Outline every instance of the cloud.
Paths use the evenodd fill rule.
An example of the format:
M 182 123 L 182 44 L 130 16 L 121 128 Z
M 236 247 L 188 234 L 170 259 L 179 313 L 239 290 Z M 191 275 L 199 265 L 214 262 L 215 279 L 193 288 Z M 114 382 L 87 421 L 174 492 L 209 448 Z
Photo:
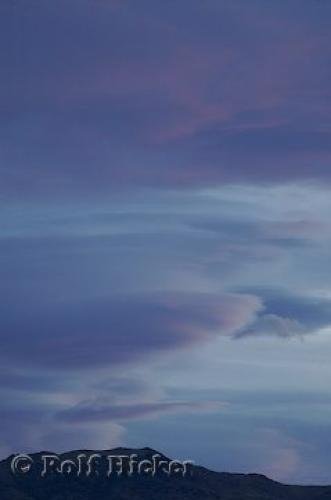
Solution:
M 164 402 L 117 405 L 105 404 L 104 405 L 97 401 L 85 403 L 82 403 L 69 409 L 65 410 L 58 414 L 59 421 L 71 423 L 97 422 L 102 421 L 124 421 L 134 419 L 143 419 L 157 416 L 158 415 L 173 413 L 183 413 L 214 411 L 219 411 L 224 406 L 220 403 L 210 402 Z
M 271 452 L 267 457 L 267 462 L 261 466 L 264 474 L 277 480 L 285 481 L 289 481 L 291 477 L 300 470 L 302 463 L 302 458 L 301 454 L 304 443 L 296 441 L 293 437 L 288 436 L 278 429 L 272 428 L 267 428 L 259 430 L 261 441 L 268 444 Z
M 9 9 L 3 8 L 0 28 L 3 46 L 10 44 L 11 52 L 4 55 L 4 79 L 1 89 L 3 117 L 0 121 L 2 154 L 1 185 L 15 199 L 22 192 L 26 196 L 83 196 L 87 193 L 107 194 L 127 186 L 191 187 L 230 183 L 273 183 L 311 179 L 329 182 L 331 153 L 328 120 L 330 106 L 328 61 L 330 57 L 330 32 L 324 22 L 331 10 L 327 3 L 290 9 L 287 5 L 274 5 L 267 10 L 262 0 L 249 4 L 240 2 L 234 6 L 224 2 L 209 2 L 184 1 L 176 8 L 161 1 L 144 0 L 139 9 L 134 2 L 81 2 L 79 6 L 74 2 L 22 6 L 22 30 L 16 34 L 11 22 Z
M 329 225 L 321 221 L 297 218 L 292 220 L 288 217 L 289 220 L 277 220 L 265 218 L 263 214 L 254 219 L 246 218 L 241 214 L 240 218 L 227 217 L 221 216 L 216 217 L 211 215 L 199 218 L 190 223 L 190 227 L 201 231 L 213 233 L 225 242 L 233 243 L 235 242 L 257 247 L 263 245 L 268 245 L 281 248 L 292 247 L 296 246 L 301 247 L 315 240 L 322 239 L 328 235 Z
M 307 329 L 297 321 L 292 319 L 282 317 L 272 314 L 267 314 L 261 316 L 250 326 L 237 334 L 235 338 L 239 338 L 253 335 L 274 336 L 282 338 L 300 337 L 305 333 L 307 333 Z
M 113 366 L 121 363 L 136 362 L 147 356 L 153 356 L 213 340 L 222 335 L 231 335 L 253 319 L 262 304 L 255 296 L 235 294 L 209 294 L 162 293 L 151 296 L 127 296 L 76 303 L 56 304 L 44 306 L 42 310 L 26 308 L 21 304 L 18 316 L 18 306 L 14 305 L 16 312 L 7 309 L 2 312 L 1 327 L 5 333 L 2 340 L 2 356 L 4 361 L 14 360 L 25 365 L 73 370 L 104 366 Z
M 80 423 L 82 424 L 66 422 L 53 418 L 56 411 L 54 407 L 46 407 L 39 404 L 29 404 L 25 401 L 21 401 L 20 408 L 9 410 L 4 407 L 3 412 L 2 425 L 0 431 L 1 442 L 0 449 L 0 453 L 2 457 L 7 457 L 10 453 L 37 452 L 42 450 L 59 451 L 67 451 L 70 449 L 103 449 L 118 446 L 122 443 L 126 433 L 124 428 L 119 424 L 115 422 L 99 422 L 94 425 L 92 421 L 88 424 Z
M 255 289 L 255 293 L 260 297 L 263 302 L 264 308 L 263 313 L 259 314 L 256 320 L 236 334 L 237 338 L 253 335 L 269 335 L 283 338 L 300 337 L 303 335 L 315 333 L 320 329 L 331 325 L 331 300 L 317 296 L 301 295 L 296 295 L 285 291 L 274 289 Z M 249 290 L 253 293 L 252 289 Z

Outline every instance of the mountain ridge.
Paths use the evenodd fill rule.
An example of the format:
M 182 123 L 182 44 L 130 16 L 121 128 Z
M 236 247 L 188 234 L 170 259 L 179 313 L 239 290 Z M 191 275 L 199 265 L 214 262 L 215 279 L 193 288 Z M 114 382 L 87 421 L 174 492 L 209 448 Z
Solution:
M 137 462 L 147 464 L 157 456 L 160 463 L 169 465 L 174 461 L 161 453 L 149 447 L 135 449 L 131 448 L 118 447 L 107 450 L 76 450 L 60 453 L 45 451 L 30 454 L 31 465 L 21 457 L 20 469 L 14 473 L 12 467 L 17 455 L 12 455 L 0 462 L 0 500 L 108 500 L 113 497 L 122 500 L 264 500 L 331 500 L 331 486 L 299 486 L 282 484 L 263 475 L 254 473 L 247 474 L 212 471 L 202 466 L 192 465 L 187 474 L 183 474 L 182 469 L 171 475 L 166 474 L 162 468 L 153 476 L 147 473 L 138 474 L 136 470 L 132 475 L 128 474 L 128 462 L 123 458 L 123 474 L 119 475 L 115 472 L 107 477 L 109 458 L 113 456 L 118 465 L 120 458 L 134 456 Z M 81 471 L 86 472 L 87 461 L 91 456 L 100 469 L 94 469 L 90 477 L 83 473 L 78 477 L 75 467 L 70 470 L 65 468 L 59 474 L 60 463 L 68 466 L 76 463 L 79 456 L 83 458 L 84 467 Z M 45 462 L 50 468 L 42 477 L 42 472 L 45 468 Z M 52 463 L 51 455 L 55 459 Z

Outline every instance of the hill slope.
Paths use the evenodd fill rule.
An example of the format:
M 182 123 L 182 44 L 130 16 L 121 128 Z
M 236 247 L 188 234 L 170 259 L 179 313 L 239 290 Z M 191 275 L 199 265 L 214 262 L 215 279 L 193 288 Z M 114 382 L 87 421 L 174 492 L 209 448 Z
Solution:
M 124 466 L 124 473 L 120 477 L 114 473 L 107 477 L 107 472 L 109 465 L 108 455 L 118 456 L 136 454 L 138 460 L 151 460 L 157 452 L 148 448 L 133 450 L 119 448 L 114 450 L 98 452 L 84 451 L 70 452 L 60 456 L 61 460 L 71 460 L 75 462 L 79 454 L 85 454 L 87 458 L 93 453 L 98 453 L 102 456 L 97 466 L 87 478 L 85 469 L 81 469 L 82 474 L 78 477 L 76 468 L 67 474 L 56 473 L 55 468 L 58 462 L 52 464 L 48 458 L 48 471 L 42 478 L 41 473 L 44 467 L 41 454 L 32 455 L 33 465 L 29 471 L 24 474 L 13 474 L 11 469 L 12 457 L 0 462 L 0 500 L 109 500 L 113 498 L 119 500 L 331 500 L 331 487 L 311 487 L 282 485 L 263 476 L 254 474 L 233 474 L 212 472 L 202 467 L 193 466 L 185 476 L 179 473 L 168 475 L 159 470 L 153 478 L 150 474 L 142 474 L 134 473 L 129 477 L 126 462 Z M 170 460 L 159 453 L 159 458 L 169 465 Z

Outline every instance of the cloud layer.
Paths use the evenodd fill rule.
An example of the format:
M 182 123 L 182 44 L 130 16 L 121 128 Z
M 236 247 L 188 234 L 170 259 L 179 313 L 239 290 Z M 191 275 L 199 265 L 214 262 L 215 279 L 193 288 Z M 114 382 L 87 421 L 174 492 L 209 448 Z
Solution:
M 2 8 L 1 23 L 2 45 L 10 48 L 3 55 L 4 77 L 1 88 L 2 116 L 2 153 L 1 170 L 2 184 L 11 195 L 54 196 L 104 195 L 125 186 L 183 187 L 221 184 L 230 182 L 251 183 L 298 181 L 311 179 L 330 182 L 329 82 L 330 34 L 326 21 L 331 15 L 330 6 L 325 2 L 290 2 L 268 6 L 261 0 L 248 3 L 242 0 L 233 5 L 223 1 L 207 0 L 203 6 L 196 0 L 182 1 L 180 5 L 144 0 L 137 6 L 133 0 L 112 3 L 83 0 L 79 5 L 72 0 L 49 5 L 38 2 L 21 2 L 20 9 L 6 1 Z
M 168 294 L 145 297 L 117 297 L 99 301 L 63 304 L 58 304 L 38 310 L 19 308 L 15 304 L 15 310 L 3 310 L 1 328 L 4 333 L 2 341 L 2 355 L 4 360 L 14 359 L 18 362 L 34 365 L 64 369 L 87 368 L 131 362 L 147 356 L 189 346 L 193 344 L 210 340 L 218 335 L 230 335 L 251 321 L 261 306 L 259 299 L 249 295 L 226 295 L 214 296 L 207 294 Z M 19 313 L 15 318 L 15 311 Z

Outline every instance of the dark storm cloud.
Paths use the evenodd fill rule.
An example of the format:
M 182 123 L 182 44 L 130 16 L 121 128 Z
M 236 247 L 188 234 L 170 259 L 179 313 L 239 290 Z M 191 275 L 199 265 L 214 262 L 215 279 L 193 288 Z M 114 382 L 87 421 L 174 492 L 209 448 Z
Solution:
M 101 366 L 110 366 L 139 360 L 143 357 L 186 347 L 215 338 L 219 335 L 229 335 L 253 319 L 256 312 L 262 306 L 255 296 L 225 294 L 221 295 L 168 293 L 149 296 L 136 296 L 116 297 L 105 300 L 61 304 L 61 302 L 39 308 L 15 304 L 2 306 L 1 319 L 1 330 L 3 334 L 1 355 L 4 361 L 10 360 L 27 365 L 69 369 L 80 369 Z
M 196 1 L 171 2 L 151 1 L 96 2 L 71 0 L 64 2 L 3 2 L 0 29 L 4 75 L 1 87 L 1 180 L 5 195 L 23 193 L 81 194 L 96 191 L 100 194 L 123 185 L 182 186 L 232 182 L 250 182 L 313 179 L 330 180 L 330 134 L 328 123 L 330 104 L 329 92 L 330 30 L 326 21 L 331 15 L 330 6 L 324 2 L 296 2 L 267 5 L 263 1 L 228 3 L 209 0 L 202 5 Z

